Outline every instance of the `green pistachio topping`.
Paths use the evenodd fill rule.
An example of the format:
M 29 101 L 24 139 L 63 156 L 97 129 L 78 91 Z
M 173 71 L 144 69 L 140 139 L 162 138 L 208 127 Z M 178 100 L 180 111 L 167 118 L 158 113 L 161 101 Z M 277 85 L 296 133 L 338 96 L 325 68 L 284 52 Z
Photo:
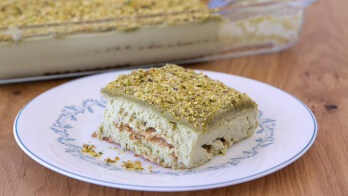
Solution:
M 23 37 L 31 37 L 39 34 L 43 35 L 47 34 L 62 35 L 86 32 L 95 32 L 116 31 L 133 30 L 143 26 L 147 26 L 165 24 L 174 24 L 186 22 L 196 22 L 205 21 L 210 18 L 219 18 L 219 16 L 213 15 L 211 10 L 200 0 L 53 0 L 24 0 L 20 1 L 10 0 L 0 0 L 0 41 L 7 41 L 13 39 L 9 34 L 5 33 L 9 27 L 19 27 Z
M 137 69 L 128 74 L 121 74 L 114 80 L 101 89 L 101 92 L 105 93 L 111 96 L 127 96 L 154 106 L 162 111 L 167 112 L 179 120 L 183 118 L 196 127 L 205 127 L 207 124 L 207 119 L 215 113 L 235 108 L 246 107 L 256 107 L 256 103 L 247 96 L 232 88 L 227 86 L 221 82 L 210 78 L 202 73 L 197 73 L 192 70 L 168 63 L 166 66 L 158 68 L 151 68 L 147 70 Z

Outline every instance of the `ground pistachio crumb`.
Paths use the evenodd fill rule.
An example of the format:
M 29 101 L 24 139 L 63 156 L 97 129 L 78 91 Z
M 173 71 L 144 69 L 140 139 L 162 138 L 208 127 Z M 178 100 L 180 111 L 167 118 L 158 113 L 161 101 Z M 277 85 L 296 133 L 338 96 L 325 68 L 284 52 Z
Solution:
M 98 157 L 102 154 L 104 153 L 101 152 L 97 152 L 93 149 L 95 149 L 95 146 L 94 145 L 84 144 L 83 144 L 81 148 L 81 152 L 86 153 L 94 157 Z
M 141 161 L 137 160 L 133 161 L 128 160 L 126 161 L 122 161 L 123 164 L 120 166 L 123 167 L 127 169 L 142 170 L 144 169 L 141 166 Z
M 114 163 L 118 160 L 112 159 L 109 157 L 107 157 L 107 158 L 103 160 L 107 163 Z

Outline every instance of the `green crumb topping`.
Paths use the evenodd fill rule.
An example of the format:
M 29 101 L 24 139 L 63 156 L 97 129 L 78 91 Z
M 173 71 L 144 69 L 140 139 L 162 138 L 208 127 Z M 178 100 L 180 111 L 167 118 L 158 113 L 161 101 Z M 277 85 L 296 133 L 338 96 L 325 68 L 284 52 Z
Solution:
M 127 96 L 154 106 L 162 111 L 169 113 L 177 119 L 185 119 L 191 124 L 196 127 L 204 128 L 213 114 L 237 108 L 252 107 L 256 107 L 256 103 L 247 96 L 232 88 L 227 86 L 221 82 L 210 78 L 202 73 L 196 73 L 192 70 L 168 63 L 166 66 L 158 68 L 151 68 L 145 71 L 141 69 L 135 70 L 128 74 L 119 75 L 115 80 L 109 83 L 101 89 L 101 92 L 113 96 Z
M 0 0 L 0 41 L 7 41 L 13 38 L 7 32 L 10 27 L 18 27 L 21 31 L 22 37 L 31 37 L 40 34 L 45 34 L 64 35 L 78 33 L 95 32 L 118 31 L 133 30 L 145 26 L 168 24 L 174 24 L 186 22 L 202 22 L 212 18 L 220 18 L 212 13 L 215 9 L 210 9 L 200 0 L 105 0 L 29 0 L 24 0 L 20 1 L 12 0 Z

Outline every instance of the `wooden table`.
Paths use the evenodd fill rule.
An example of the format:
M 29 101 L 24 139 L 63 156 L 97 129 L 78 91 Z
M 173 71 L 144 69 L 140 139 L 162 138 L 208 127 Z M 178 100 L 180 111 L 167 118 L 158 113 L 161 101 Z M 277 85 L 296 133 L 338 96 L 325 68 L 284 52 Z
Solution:
M 310 150 L 298 160 L 284 169 L 262 178 L 237 185 L 216 189 L 200 191 L 175 193 L 161 193 L 130 191 L 105 187 L 78 181 L 54 172 L 38 164 L 21 151 L 14 139 L 12 131 L 12 125 L 17 112 L 30 100 L 39 94 L 53 87 L 70 80 L 66 79 L 14 84 L 0 86 L 0 195 L 88 195 L 112 194 L 117 195 L 239 195 L 348 195 L 348 10 L 348 0 L 326 1 L 322 0 L 313 4 L 307 11 L 303 30 L 298 43 L 284 52 L 216 61 L 187 66 L 187 67 L 218 71 L 245 76 L 271 84 L 288 92 L 297 97 L 310 107 L 317 119 L 319 128 L 317 138 Z

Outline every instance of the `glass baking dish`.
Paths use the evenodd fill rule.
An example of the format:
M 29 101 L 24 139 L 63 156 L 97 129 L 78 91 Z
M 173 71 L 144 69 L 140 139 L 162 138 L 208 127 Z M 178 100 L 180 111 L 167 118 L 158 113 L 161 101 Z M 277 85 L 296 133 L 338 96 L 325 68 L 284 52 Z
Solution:
M 122 6 L 133 6 L 128 9 L 136 10 L 137 14 L 124 14 L 124 7 L 120 8 L 121 16 L 115 14 L 110 16 L 109 11 L 104 18 L 99 16 L 104 10 L 95 9 L 95 18 L 64 20 L 52 21 L 41 23 L 36 21 L 31 24 L 12 25 L 0 22 L 0 84 L 5 83 L 64 77 L 84 75 L 118 68 L 151 66 L 162 65 L 169 62 L 179 64 L 200 62 L 209 60 L 280 51 L 286 49 L 296 42 L 301 28 L 303 17 L 303 9 L 314 0 L 233 0 L 227 1 L 219 0 L 206 1 L 199 6 L 198 0 L 185 1 L 181 0 L 162 1 L 157 4 L 167 4 L 163 7 L 155 8 L 151 11 L 145 11 L 153 8 L 144 7 L 144 3 L 160 2 L 160 0 L 137 1 L 133 0 L 105 0 L 112 8 L 113 4 L 122 2 Z M 25 19 L 19 17 L 27 10 L 20 7 L 29 6 L 24 3 L 10 7 L 19 20 L 27 21 L 32 17 L 37 21 L 41 13 L 45 18 L 50 7 L 48 0 L 35 0 L 41 7 L 32 9 L 40 12 L 35 15 L 27 14 Z M 9 2 L 14 0 L 5 0 L 0 3 L 0 8 L 4 13 L 10 9 Z M 79 0 L 74 2 L 87 3 L 91 1 Z M 100 0 L 94 0 L 96 5 L 100 5 Z M 64 18 L 64 13 L 55 13 Z M 63 3 L 68 1 L 60 0 L 55 2 Z M 76 11 L 87 9 L 89 5 Z M 118 10 L 117 6 L 111 9 Z M 11 24 L 11 19 L 6 18 Z M 177 3 L 177 7 L 171 5 Z

